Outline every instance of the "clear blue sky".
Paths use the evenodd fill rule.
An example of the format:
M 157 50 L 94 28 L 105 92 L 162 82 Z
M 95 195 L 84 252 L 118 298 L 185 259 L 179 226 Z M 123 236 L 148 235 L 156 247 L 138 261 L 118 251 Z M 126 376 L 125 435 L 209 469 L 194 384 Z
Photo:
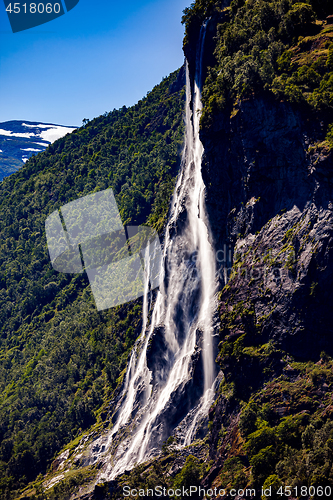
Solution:
M 181 19 L 183 9 L 191 4 L 190 0 L 88 0 L 80 0 L 77 6 L 61 17 L 41 26 L 17 33 L 12 34 L 3 1 L 0 0 L 0 121 L 17 120 L 37 121 L 69 125 L 81 125 L 83 117 L 90 119 L 112 109 L 134 104 L 166 76 L 182 65 L 184 58 L 182 50 L 182 40 L 184 32 Z

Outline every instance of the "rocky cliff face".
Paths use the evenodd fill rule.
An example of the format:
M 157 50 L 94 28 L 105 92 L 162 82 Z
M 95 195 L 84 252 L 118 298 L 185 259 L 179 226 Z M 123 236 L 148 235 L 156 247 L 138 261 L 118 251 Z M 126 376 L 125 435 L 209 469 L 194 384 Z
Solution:
M 218 360 L 225 378 L 217 400 L 210 413 L 210 457 L 215 463 L 201 483 L 207 487 L 222 485 L 225 460 L 241 457 L 242 467 L 254 466 L 244 450 L 244 435 L 239 432 L 243 404 L 280 379 L 294 383 L 303 377 L 289 365 L 290 360 L 324 364 L 323 357 L 333 355 L 333 314 L 331 305 L 333 297 L 332 277 L 333 271 L 332 247 L 333 227 L 333 155 L 322 141 L 325 137 L 324 126 L 327 116 L 309 113 L 309 109 L 276 99 L 266 91 L 225 106 L 223 111 L 214 114 L 201 130 L 201 139 L 204 147 L 203 176 L 207 191 L 206 199 L 219 269 L 219 325 L 220 339 Z M 278 423 L 280 417 L 307 412 L 315 413 L 317 407 L 325 407 L 323 392 L 316 408 L 304 402 L 303 393 L 295 391 L 293 398 L 283 395 L 284 403 L 271 396 L 256 399 L 269 404 L 275 416 L 272 421 Z M 207 42 L 207 64 L 210 64 L 217 22 L 223 22 L 223 12 L 219 18 L 212 16 Z M 184 48 L 189 60 L 193 59 L 191 39 Z M 262 464 L 271 460 L 267 456 Z
M 220 278 L 222 290 L 219 297 L 220 329 L 220 363 L 227 381 L 235 384 L 234 395 L 247 401 L 255 390 L 282 373 L 288 364 L 288 354 L 299 360 L 319 360 L 321 350 L 332 356 L 333 347 L 332 294 L 332 238 L 333 234 L 332 189 L 333 157 L 326 151 L 312 147 L 321 139 L 320 123 L 313 121 L 288 104 L 263 96 L 241 102 L 229 115 L 229 110 L 217 117 L 209 130 L 203 130 L 202 137 L 205 149 L 204 171 L 207 188 L 207 202 L 217 253 L 220 249 Z M 206 480 L 207 486 L 228 456 L 221 450 L 217 452 L 220 431 L 223 426 L 229 430 L 224 443 L 237 445 L 237 426 L 240 408 L 235 399 L 226 398 L 222 393 L 212 414 L 212 430 L 210 438 L 210 456 L 218 460 Z M 265 353 L 258 354 L 263 345 L 272 347 Z M 229 280 L 225 283 L 226 267 Z M 230 252 L 233 262 L 230 266 Z
M 277 102 L 267 97 L 257 97 L 240 103 L 230 116 L 229 110 L 217 117 L 209 130 L 204 130 L 202 134 L 205 150 L 204 170 L 207 188 L 207 199 L 215 240 L 216 251 L 221 250 L 220 257 L 225 257 L 224 245 L 232 249 L 234 264 L 228 285 L 221 295 L 221 304 L 228 302 L 229 308 L 242 301 L 253 308 L 255 320 L 256 333 L 261 343 L 273 340 L 296 357 L 316 357 L 322 349 L 332 354 L 332 273 L 333 269 L 332 256 L 332 194 L 333 157 L 322 150 L 311 148 L 321 137 L 320 123 L 313 121 L 287 103 Z M 223 268 L 226 262 L 225 258 L 221 263 Z
M 323 125 L 318 114 L 309 115 L 309 110 L 276 99 L 267 92 L 225 106 L 224 111 L 214 115 L 209 125 L 202 128 L 201 137 L 204 147 L 203 175 L 207 190 L 206 198 L 220 270 L 221 288 L 226 284 L 225 273 L 228 268 L 228 286 L 221 296 L 221 304 L 233 296 L 233 303 L 245 299 L 252 302 L 257 317 L 267 316 L 260 328 L 264 339 L 274 339 L 297 356 L 318 356 L 321 350 L 332 352 L 332 319 L 329 306 L 332 298 L 331 276 L 333 156 L 326 148 L 317 145 L 325 139 Z M 223 21 L 223 13 L 210 19 L 206 37 L 206 65 L 211 64 L 217 23 Z M 193 64 L 194 32 L 185 48 L 186 55 Z M 231 273 L 232 262 L 236 263 Z

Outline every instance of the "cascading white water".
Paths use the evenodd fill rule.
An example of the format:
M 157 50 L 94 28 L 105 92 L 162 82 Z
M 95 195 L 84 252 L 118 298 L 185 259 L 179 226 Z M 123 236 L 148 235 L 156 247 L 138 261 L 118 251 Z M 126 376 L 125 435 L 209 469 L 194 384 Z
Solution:
M 201 173 L 203 149 L 199 136 L 200 113 L 202 108 L 200 95 L 202 56 L 206 27 L 206 23 L 202 27 L 198 45 L 196 74 L 192 96 L 188 65 L 186 65 L 187 98 L 186 103 L 186 135 L 182 166 L 173 198 L 171 215 L 167 226 L 163 259 L 163 278 L 155 303 L 148 330 L 148 281 L 146 285 L 142 334 L 131 355 L 124 384 L 123 397 L 116 421 L 106 445 L 106 453 L 112 449 L 113 461 L 105 464 L 99 479 L 112 479 L 125 470 L 157 454 L 165 440 L 188 414 L 192 417 L 179 445 L 187 445 L 192 441 L 198 424 L 212 403 L 214 394 L 215 362 L 212 342 L 216 284 L 215 258 L 211 243 L 209 224 L 205 207 L 205 188 Z

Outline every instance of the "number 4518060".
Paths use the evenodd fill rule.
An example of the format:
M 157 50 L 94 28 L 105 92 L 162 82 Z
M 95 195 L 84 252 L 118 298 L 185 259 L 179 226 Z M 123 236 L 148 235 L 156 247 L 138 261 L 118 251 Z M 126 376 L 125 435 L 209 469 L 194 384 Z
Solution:
M 14 3 L 12 9 L 12 2 L 7 6 L 6 11 L 10 13 L 24 13 L 29 13 L 34 14 L 36 13 L 43 14 L 44 12 L 49 14 L 53 13 L 57 14 L 60 12 L 61 8 L 60 4 L 56 2 L 53 6 L 51 3 L 43 4 L 45 3 L 30 3 L 27 8 L 27 3 L 22 4 L 18 3 Z
M 317 496 L 322 497 L 320 496 L 331 497 L 331 486 L 309 486 L 293 487 L 287 486 L 283 488 L 281 485 L 277 492 L 278 495 L 289 497 L 290 496 L 297 496 L 295 497 L 301 496 L 308 497 Z

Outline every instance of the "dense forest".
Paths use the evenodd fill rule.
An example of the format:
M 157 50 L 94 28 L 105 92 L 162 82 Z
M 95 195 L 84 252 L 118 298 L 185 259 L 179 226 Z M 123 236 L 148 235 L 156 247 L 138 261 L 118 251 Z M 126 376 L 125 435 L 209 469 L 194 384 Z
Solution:
M 131 347 L 140 332 L 142 299 L 102 312 L 97 311 L 86 274 L 67 274 L 55 272 L 50 262 L 45 235 L 45 221 L 49 214 L 69 201 L 111 187 L 115 194 L 123 224 L 149 224 L 162 235 L 170 200 L 180 163 L 183 138 L 184 75 L 183 68 L 166 78 L 135 106 L 112 111 L 85 123 L 81 128 L 50 145 L 46 151 L 31 158 L 18 172 L 3 180 L 0 186 L 0 218 L 2 241 L 0 245 L 0 293 L 1 297 L 0 346 L 0 498 L 11 498 L 14 492 L 46 471 L 54 457 L 64 445 L 93 425 L 103 425 L 111 395 L 121 379 Z
M 197 41 L 202 23 L 209 18 L 206 39 L 201 135 L 205 151 L 203 167 L 214 244 L 227 243 L 235 249 L 228 284 L 220 280 L 216 329 L 219 337 L 217 361 L 224 376 L 209 414 L 208 433 L 183 450 L 177 447 L 177 435 L 165 441 L 160 457 L 123 474 L 117 480 L 96 485 L 91 496 L 85 498 L 114 499 L 123 498 L 122 485 L 146 489 L 160 485 L 169 488 L 200 486 L 207 488 L 254 488 L 256 498 L 331 498 L 333 491 L 333 416 L 332 411 L 333 365 L 331 293 L 333 233 L 332 226 L 333 74 L 333 6 L 331 0 L 197 0 L 184 11 L 185 36 L 184 47 L 192 78 Z M 0 491 L 3 499 L 29 498 L 37 500 L 65 500 L 95 478 L 96 468 L 73 463 L 70 473 L 53 487 L 45 489 L 45 478 L 51 481 L 57 465 L 52 461 L 65 446 L 69 457 L 86 431 L 99 433 L 110 424 L 108 406 L 120 384 L 131 347 L 140 332 L 141 300 L 97 314 L 86 277 L 54 273 L 48 257 L 43 224 L 52 210 L 78 197 L 112 186 L 119 206 L 123 223 L 150 224 L 163 235 L 170 199 L 179 167 L 183 135 L 184 77 L 182 69 L 166 79 L 133 108 L 114 111 L 89 122 L 32 159 L 18 173 L 3 181 L 0 188 L 2 244 L 0 254 L 2 296 L 1 327 Z M 249 276 L 253 269 L 278 269 L 280 278 L 269 281 Z M 273 488 L 270 496 L 261 493 L 261 488 Z
M 317 169 L 316 186 L 322 185 L 323 194 L 312 198 L 320 209 L 330 202 L 331 190 L 333 134 L 333 40 L 333 4 L 327 0 L 310 0 L 303 2 L 288 0 L 234 0 L 230 2 L 211 0 L 196 0 L 184 13 L 183 21 L 186 27 L 184 49 L 193 72 L 196 45 L 202 23 L 208 19 L 206 39 L 206 80 L 203 89 L 202 137 L 205 150 L 204 167 L 206 171 L 207 201 L 216 242 L 227 241 L 236 249 L 228 282 L 219 294 L 219 351 L 217 360 L 224 375 L 216 400 L 209 413 L 209 432 L 204 440 L 197 439 L 188 450 L 178 450 L 175 435 L 166 442 L 160 460 L 139 466 L 119 479 L 116 487 L 106 484 L 96 489 L 96 498 L 120 498 L 123 485 L 145 489 L 161 484 L 168 488 L 199 486 L 226 490 L 225 498 L 235 498 L 229 493 L 232 488 L 243 490 L 237 498 L 330 498 L 333 492 L 332 352 L 332 317 L 326 318 L 323 308 L 330 309 L 331 267 L 328 263 L 331 244 L 331 222 L 326 228 L 330 239 L 325 247 L 320 245 L 314 222 L 304 208 L 298 221 L 286 215 L 293 212 L 294 204 L 303 203 L 302 192 L 309 183 L 309 173 Z M 287 279 L 275 285 L 251 275 L 251 270 L 274 267 L 286 273 Z M 306 243 L 311 236 L 310 263 L 306 279 L 302 280 Z M 291 292 L 289 287 L 299 281 L 302 287 Z M 298 128 L 305 138 L 302 143 L 294 130 Z M 282 144 L 274 144 L 280 128 Z M 298 178 L 294 173 L 304 168 L 306 173 Z M 261 488 L 271 488 L 271 494 L 263 494 Z M 303 155 L 301 161 L 297 156 L 302 149 Z M 222 498 L 213 492 L 212 498 Z
M 214 16 L 214 12 L 223 10 L 221 23 L 217 27 L 217 41 L 214 53 L 216 64 L 210 67 L 203 94 L 204 110 L 202 120 L 204 125 L 209 126 L 209 116 L 228 106 L 236 105 L 238 100 L 260 93 L 274 94 L 277 98 L 308 107 L 307 112 L 318 111 L 330 113 L 333 105 L 333 20 L 326 21 L 326 17 L 333 12 L 330 0 L 316 0 L 304 2 L 297 2 L 285 0 L 269 1 L 233 0 L 229 9 L 221 9 L 218 2 L 210 1 L 197 2 L 190 8 L 185 10 L 183 20 L 187 28 L 187 36 L 184 41 L 185 49 L 193 30 L 197 29 L 197 24 L 207 17 Z M 332 123 L 327 131 L 327 141 L 332 143 Z

